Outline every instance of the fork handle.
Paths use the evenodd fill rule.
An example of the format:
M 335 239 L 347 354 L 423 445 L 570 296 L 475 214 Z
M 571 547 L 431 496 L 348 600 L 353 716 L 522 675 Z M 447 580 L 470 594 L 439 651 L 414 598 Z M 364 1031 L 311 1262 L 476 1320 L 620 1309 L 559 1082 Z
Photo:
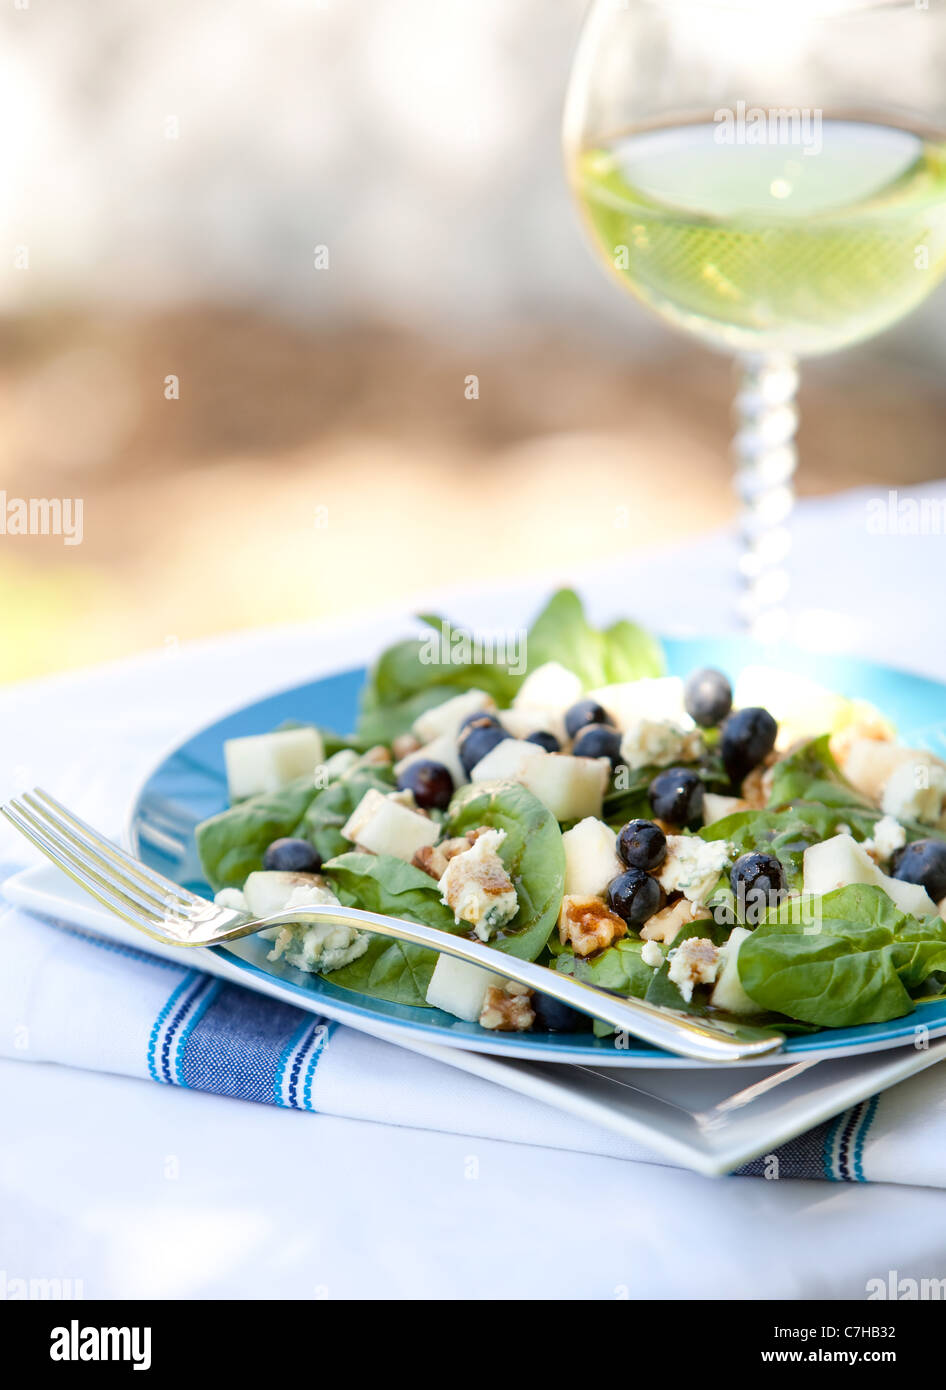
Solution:
M 663 1049 L 694 1060 L 716 1063 L 760 1058 L 780 1051 L 785 1041 L 783 1034 L 746 1025 L 718 1023 L 631 997 L 614 996 L 581 981 L 529 961 L 523 961 L 485 945 L 432 928 L 364 910 L 332 905 L 319 905 L 278 913 L 236 928 L 221 943 L 273 926 L 331 921 L 436 950 L 481 967 L 553 997 L 579 1011 L 606 1022 L 618 1029 Z

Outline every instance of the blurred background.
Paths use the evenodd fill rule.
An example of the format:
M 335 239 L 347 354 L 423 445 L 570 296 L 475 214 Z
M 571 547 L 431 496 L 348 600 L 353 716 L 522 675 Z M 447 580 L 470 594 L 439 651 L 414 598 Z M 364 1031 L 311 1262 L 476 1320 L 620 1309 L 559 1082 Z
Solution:
M 0 446 L 0 489 L 10 497 L 82 498 L 83 541 L 0 535 L 0 682 L 84 664 L 232 628 L 367 610 L 434 586 L 579 567 L 723 525 L 734 515 L 729 448 L 732 365 L 671 333 L 613 288 L 585 246 L 562 172 L 559 131 L 563 92 L 585 0 L 95 0 L 7 0 L 0 15 Z M 812 495 L 860 484 L 904 485 L 944 474 L 946 301 L 943 291 L 891 333 L 803 373 L 800 493 Z

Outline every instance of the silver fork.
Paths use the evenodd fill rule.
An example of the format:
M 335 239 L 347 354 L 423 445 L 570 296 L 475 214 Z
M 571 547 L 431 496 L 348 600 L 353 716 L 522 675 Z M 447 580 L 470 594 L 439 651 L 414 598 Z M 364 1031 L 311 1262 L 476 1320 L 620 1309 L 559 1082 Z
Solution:
M 166 879 L 116 846 L 39 787 L 0 808 L 19 831 L 103 906 L 159 943 L 187 948 L 224 945 L 269 927 L 298 923 L 336 922 L 433 949 L 480 966 L 554 998 L 623 1032 L 690 1059 L 718 1063 L 758 1058 L 780 1051 L 786 1039 L 776 1031 L 712 1021 L 629 997 L 615 995 L 531 962 L 522 961 L 466 938 L 369 911 L 336 905 L 315 905 L 254 919 L 236 910 L 223 908 Z

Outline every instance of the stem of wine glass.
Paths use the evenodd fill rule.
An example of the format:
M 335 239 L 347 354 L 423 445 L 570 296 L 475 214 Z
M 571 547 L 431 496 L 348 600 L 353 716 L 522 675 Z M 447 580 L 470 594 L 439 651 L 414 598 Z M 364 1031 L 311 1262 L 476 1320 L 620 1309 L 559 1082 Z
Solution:
M 742 548 L 739 564 L 743 587 L 739 605 L 742 624 L 755 636 L 769 641 L 784 635 L 788 625 L 787 600 L 789 581 L 786 565 L 791 539 L 788 525 L 794 502 L 793 479 L 797 458 L 795 439 L 798 416 L 795 400 L 798 382 L 797 361 L 791 356 L 774 353 L 747 353 L 740 358 L 740 384 L 736 399 L 737 429 L 734 441 L 737 493 L 742 503 L 740 522 Z

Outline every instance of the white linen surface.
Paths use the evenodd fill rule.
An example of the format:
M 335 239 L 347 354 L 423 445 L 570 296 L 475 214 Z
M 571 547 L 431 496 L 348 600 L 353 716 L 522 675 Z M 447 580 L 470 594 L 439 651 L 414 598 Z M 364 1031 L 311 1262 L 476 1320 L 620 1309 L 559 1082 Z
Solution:
M 517 1144 L 396 1126 L 296 1113 L 69 1068 L 4 1061 L 0 1076 L 6 1142 L 0 1151 L 0 1269 L 5 1277 L 81 1278 L 85 1295 L 389 1297 L 862 1296 L 867 1279 L 890 1271 L 916 1278 L 941 1275 L 946 1193 L 900 1186 L 853 1187 L 742 1178 L 717 1182 L 651 1164 L 615 1161 L 624 1141 L 594 1132 L 596 1155 L 530 1145 L 529 1111 L 541 1112 L 545 1136 L 576 1123 L 511 1095 L 494 1101 Z M 117 833 L 133 788 L 164 747 L 196 726 L 260 694 L 366 658 L 405 624 L 401 614 L 366 620 L 241 634 L 1 691 L 0 716 L 8 733 L 0 754 L 0 793 L 41 782 L 102 827 Z M 869 494 L 859 493 L 799 508 L 793 563 L 797 623 L 810 640 L 946 676 L 940 605 L 915 601 L 942 592 L 941 536 L 870 536 L 865 520 Z M 628 610 L 667 630 L 724 630 L 731 625 L 733 548 L 729 537 L 711 537 L 682 551 L 648 556 L 577 579 L 597 616 Z M 885 1097 L 875 1122 L 869 1177 L 888 1183 L 937 1181 L 923 1156 L 945 1152 L 938 1068 Z M 438 605 L 466 623 L 507 627 L 525 620 L 552 580 L 474 595 L 423 595 L 423 607 Z M 30 863 L 28 848 L 6 829 L 0 831 L 0 864 Z M 352 1069 L 363 1049 L 388 1046 L 346 1034 Z M 436 1065 L 398 1051 L 390 1064 L 407 1071 Z M 458 1093 L 485 1085 L 450 1072 Z M 413 1123 L 425 1122 L 422 1081 Z M 642 612 L 656 590 L 661 611 Z M 508 1259 L 512 1242 L 525 1260 Z

